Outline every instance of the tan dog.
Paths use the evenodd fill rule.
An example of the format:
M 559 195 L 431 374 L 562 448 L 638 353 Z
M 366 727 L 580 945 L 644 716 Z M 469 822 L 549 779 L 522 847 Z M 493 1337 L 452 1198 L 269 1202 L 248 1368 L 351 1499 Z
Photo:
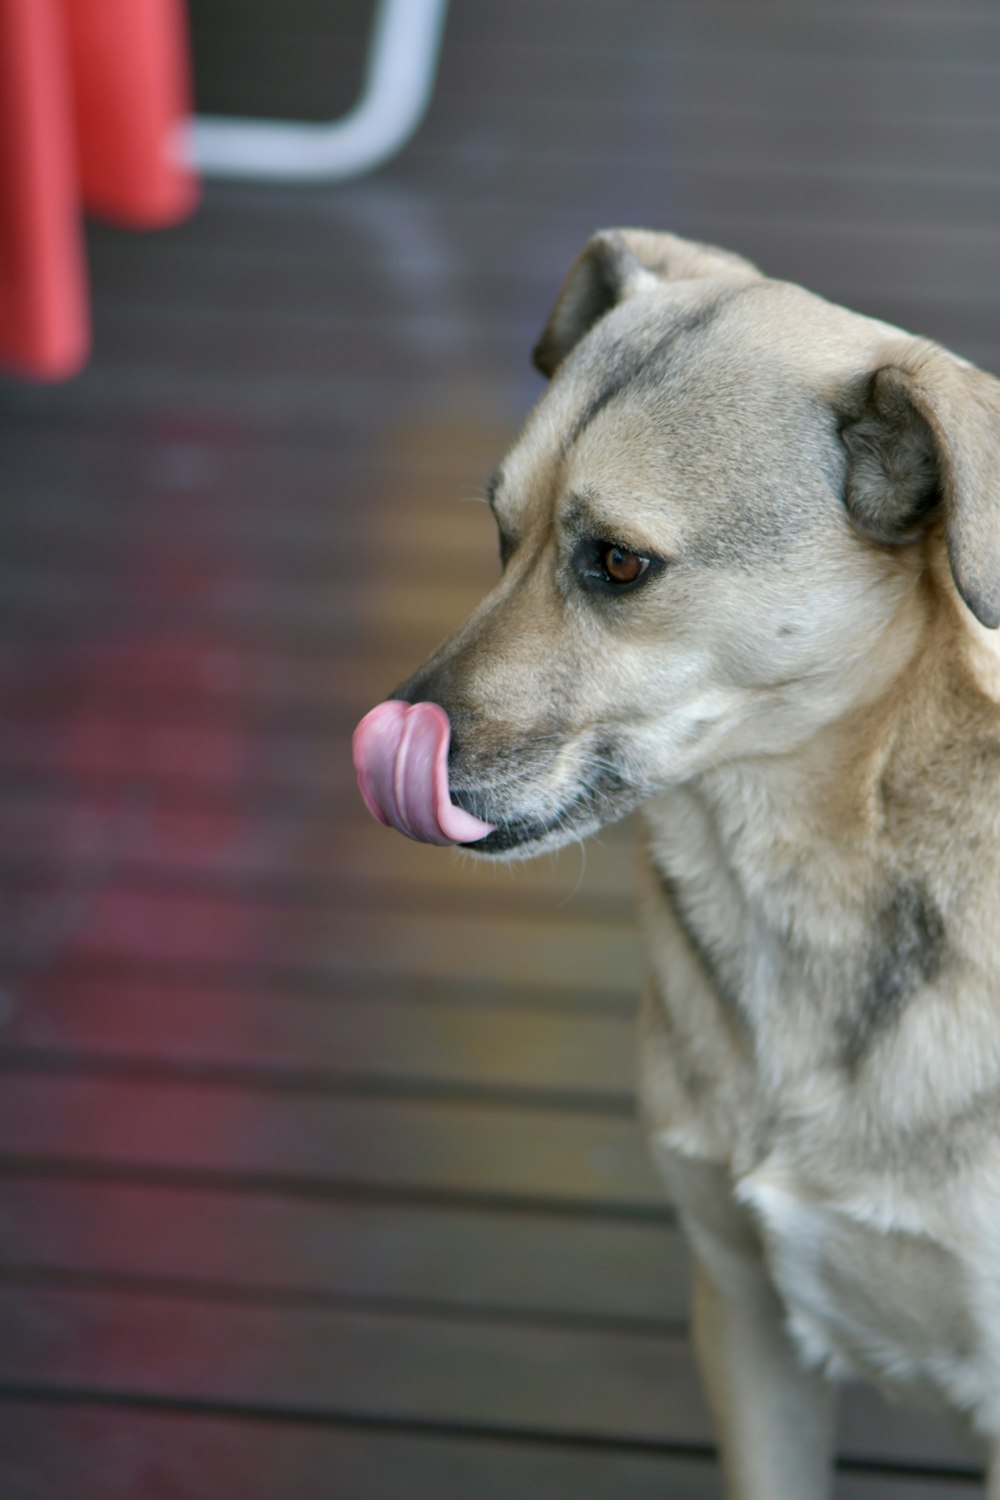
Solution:
M 696 1252 L 695 1339 L 719 1429 L 730 1495 L 745 1500 L 812 1500 L 828 1493 L 831 1408 L 825 1374 L 853 1368 L 896 1390 L 932 1397 L 962 1412 L 992 1446 L 991 1495 L 1000 1500 L 1000 654 L 1000 383 L 939 348 L 762 275 L 739 257 L 663 234 L 626 230 L 596 235 L 571 270 L 535 356 L 553 382 L 490 487 L 506 567 L 497 588 L 429 663 L 359 729 L 358 757 L 365 794 L 376 815 L 419 837 L 468 842 L 485 855 L 525 857 L 582 836 L 642 803 L 647 834 L 644 919 L 652 972 L 644 1015 L 641 1092 L 654 1146 Z

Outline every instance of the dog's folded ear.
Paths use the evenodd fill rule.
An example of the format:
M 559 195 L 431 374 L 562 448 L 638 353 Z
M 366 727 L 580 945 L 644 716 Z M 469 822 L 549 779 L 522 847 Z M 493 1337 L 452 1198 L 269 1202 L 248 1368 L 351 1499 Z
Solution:
M 554 308 L 533 353 L 534 365 L 549 378 L 579 339 L 616 304 L 663 281 L 691 279 L 713 276 L 737 280 L 761 279 L 760 271 L 748 261 L 737 255 L 662 232 L 628 229 L 611 229 L 594 234 L 569 271 Z
M 866 535 L 891 545 L 914 541 L 933 517 L 943 514 L 951 570 L 959 594 L 979 621 L 993 629 L 1000 625 L 1000 382 L 989 374 L 959 362 L 934 345 L 915 340 L 887 351 L 886 361 L 851 387 L 841 411 L 841 434 L 849 456 L 845 501 L 856 526 Z

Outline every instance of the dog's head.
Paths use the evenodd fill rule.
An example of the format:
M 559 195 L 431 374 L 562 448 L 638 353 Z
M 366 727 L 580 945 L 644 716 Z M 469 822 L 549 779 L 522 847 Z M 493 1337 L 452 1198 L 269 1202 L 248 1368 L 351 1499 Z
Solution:
M 447 798 L 494 826 L 461 824 L 478 853 L 526 856 L 585 835 L 651 796 L 732 757 L 787 753 L 828 722 L 881 692 L 905 661 L 946 548 L 956 594 L 983 625 L 1000 625 L 1000 383 L 934 346 L 763 275 L 740 257 L 659 233 L 619 229 L 595 235 L 571 269 L 534 356 L 551 384 L 489 485 L 504 569 L 499 583 L 465 624 L 395 695 L 406 704 L 437 703 L 449 717 L 452 739 L 445 779 L 443 735 L 421 721 L 434 771 L 408 772 L 398 709 L 380 750 L 361 731 L 358 752 L 363 784 L 411 781 L 410 802 Z M 368 798 L 378 816 L 415 831 L 376 789 Z M 446 826 L 438 841 L 459 841 L 464 835 Z

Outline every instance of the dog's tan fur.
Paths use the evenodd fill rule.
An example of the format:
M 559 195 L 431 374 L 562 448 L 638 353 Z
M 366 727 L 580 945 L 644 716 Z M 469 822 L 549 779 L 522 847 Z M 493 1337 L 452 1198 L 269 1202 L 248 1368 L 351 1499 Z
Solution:
M 955 1407 L 1000 1452 L 1000 706 L 1000 384 L 937 347 L 763 276 L 742 259 L 664 234 L 612 230 L 593 239 L 572 270 L 536 353 L 553 382 L 495 480 L 491 496 L 508 558 L 499 586 L 400 695 L 442 703 L 455 726 L 451 773 L 456 799 L 499 826 L 480 851 L 518 857 L 556 846 L 642 804 L 646 830 L 643 916 L 651 970 L 642 1028 L 641 1094 L 653 1144 L 696 1252 L 695 1338 L 720 1431 L 730 1495 L 745 1500 L 811 1500 L 827 1493 L 830 1413 L 825 1374 L 848 1368 Z M 601 573 L 604 542 L 655 559 L 642 583 L 620 590 Z M 990 1494 L 1000 1498 L 1000 1458 L 994 1458 Z

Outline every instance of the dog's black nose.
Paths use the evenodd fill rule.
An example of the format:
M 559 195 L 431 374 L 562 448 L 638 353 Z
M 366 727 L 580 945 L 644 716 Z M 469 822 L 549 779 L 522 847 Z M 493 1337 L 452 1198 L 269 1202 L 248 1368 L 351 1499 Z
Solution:
M 410 679 L 392 690 L 387 699 L 401 701 L 412 705 L 420 701 L 431 701 L 414 686 L 414 679 Z
M 421 702 L 435 703 L 445 711 L 450 722 L 451 732 L 448 755 L 449 764 L 454 764 L 461 741 L 461 733 L 456 731 L 456 720 L 463 716 L 455 710 L 445 684 L 437 673 L 419 669 L 415 674 L 398 686 L 388 695 L 390 700 L 398 700 L 411 705 Z
M 389 694 L 389 698 L 405 702 L 412 705 L 418 702 L 436 702 L 448 712 L 448 706 L 444 698 L 445 684 L 441 682 L 439 674 L 424 667 L 419 669 L 409 678 L 399 685 Z
M 395 687 L 388 695 L 388 700 L 395 700 L 412 704 L 422 700 L 422 696 L 414 687 L 418 677 L 414 676 Z

